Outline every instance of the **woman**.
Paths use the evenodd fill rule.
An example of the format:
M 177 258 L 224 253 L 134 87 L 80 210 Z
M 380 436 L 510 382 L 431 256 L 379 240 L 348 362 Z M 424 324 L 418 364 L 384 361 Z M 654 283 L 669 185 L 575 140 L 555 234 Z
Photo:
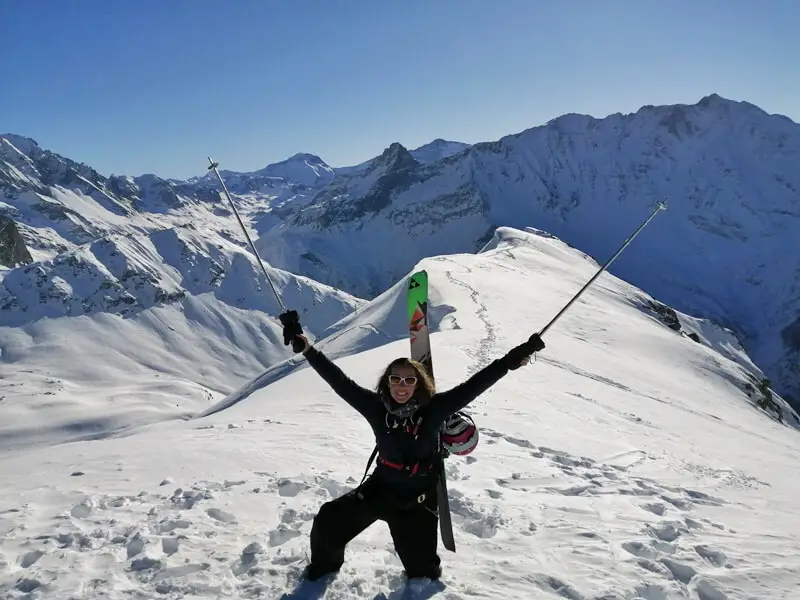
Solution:
M 314 520 L 310 537 L 311 561 L 306 570 L 306 578 L 314 580 L 340 569 L 344 561 L 345 546 L 378 519 L 387 522 L 397 552 L 408 578 L 423 577 L 437 580 L 441 576 L 440 559 L 437 554 L 438 518 L 435 488 L 438 475 L 439 431 L 447 418 L 471 402 L 510 371 L 527 364 L 531 355 L 545 347 L 538 333 L 493 362 L 461 384 L 445 392 L 436 393 L 433 382 L 422 364 L 407 358 L 397 358 L 389 364 L 380 378 L 375 391 L 363 388 L 347 376 L 295 329 L 284 330 L 284 342 L 293 344 L 295 352 L 302 352 L 310 364 L 340 397 L 367 419 L 374 432 L 378 449 L 378 461 L 374 472 L 364 483 L 345 495 L 323 504 Z

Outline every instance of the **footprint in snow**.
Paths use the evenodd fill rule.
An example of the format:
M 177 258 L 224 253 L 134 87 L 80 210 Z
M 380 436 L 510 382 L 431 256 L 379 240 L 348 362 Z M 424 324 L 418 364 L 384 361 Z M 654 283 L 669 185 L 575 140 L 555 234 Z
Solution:
M 680 510 L 685 511 L 692 509 L 692 503 L 679 497 L 676 497 L 665 494 L 660 494 L 659 497 L 661 500 L 671 505 Z
M 542 489 L 563 495 L 570 496 L 592 495 L 610 492 L 606 489 L 610 483 L 619 478 L 616 471 L 606 465 L 604 471 L 600 469 L 598 463 L 591 458 L 574 456 L 566 452 L 543 446 L 538 447 L 526 440 L 509 436 L 490 430 L 486 434 L 496 439 L 501 439 L 516 446 L 530 450 L 530 454 L 535 458 L 546 459 L 568 477 L 584 479 L 585 483 L 569 483 L 566 487 L 552 486 L 552 478 L 544 478 L 528 479 L 525 483 L 531 487 L 546 486 Z M 517 474 L 510 479 L 498 479 L 497 483 L 501 486 L 525 490 L 525 485 Z M 630 490 L 631 495 L 637 493 Z
M 315 477 L 316 494 L 321 495 L 326 493 L 331 498 L 337 498 L 352 490 L 355 486 L 344 485 L 336 480 L 325 477 Z M 310 489 L 312 486 L 307 485 L 306 489 Z
M 515 472 L 510 477 L 504 478 L 497 478 L 495 481 L 498 486 L 508 489 L 526 492 L 532 489 L 537 490 L 545 489 L 545 485 L 552 483 L 552 477 L 547 476 L 531 477 L 525 476 L 521 473 Z
M 715 506 L 723 506 L 725 503 L 722 499 L 706 494 L 702 492 L 688 489 L 683 490 L 696 504 Z
M 56 540 L 55 541 L 60 549 L 75 548 L 83 549 L 91 546 L 91 538 L 83 533 L 77 532 L 62 532 L 50 537 Z M 123 537 L 121 543 L 125 543 L 125 539 Z M 115 538 L 110 541 L 116 543 Z
M 536 446 L 526 439 L 513 437 L 513 436 L 506 435 L 502 437 L 506 442 L 519 447 L 529 449 L 536 449 Z
M 290 527 L 282 523 L 275 529 L 271 530 L 268 534 L 268 545 L 271 547 L 279 546 L 293 539 L 302 535 L 301 531 L 292 527 Z
M 286 508 L 281 515 L 280 522 L 277 527 L 268 532 L 268 547 L 275 547 L 280 546 L 291 540 L 300 536 L 304 535 L 303 528 L 306 524 L 313 520 L 315 513 L 310 511 L 299 512 L 293 508 Z
M 450 497 L 450 507 L 454 524 L 459 524 L 464 531 L 481 538 L 491 538 L 496 534 L 499 527 L 506 525 L 506 518 L 495 509 L 489 515 L 476 508 L 471 500 L 456 490 L 451 489 L 449 493 Z
M 634 598 L 645 600 L 670 600 L 677 597 L 685 597 L 685 593 L 678 596 L 674 595 L 672 590 L 658 584 L 644 583 L 633 589 Z
M 204 571 L 210 568 L 210 563 L 190 563 L 182 566 L 164 568 L 154 575 L 153 580 L 155 582 L 161 581 L 165 579 L 171 579 L 185 577 L 192 574 Z
M 693 590 L 699 600 L 728 600 L 727 596 L 699 572 L 699 563 L 690 564 L 691 556 L 680 548 L 681 541 L 694 530 L 704 528 L 703 523 L 687 516 L 680 520 L 669 520 L 647 525 L 645 531 L 652 537 L 648 542 L 634 541 L 623 543 L 622 548 L 638 559 L 636 564 L 652 573 L 660 575 L 669 581 L 668 587 L 652 584 L 641 586 L 633 592 L 644 599 L 665 600 L 672 598 L 673 590 L 682 597 Z M 699 544 L 692 547 L 696 556 L 715 567 L 731 567 L 724 553 L 708 545 Z M 652 504 L 643 506 L 656 514 L 665 506 L 658 504 L 654 512 Z M 686 490 L 671 488 L 673 492 Z M 673 586 L 680 585 L 684 586 L 679 589 Z
M 293 555 L 278 555 L 272 558 L 271 561 L 272 564 L 280 566 L 293 565 L 305 565 L 308 561 L 308 557 L 299 555 Z
M 632 555 L 638 558 L 653 559 L 657 559 L 666 554 L 674 554 L 676 550 L 675 546 L 670 543 L 659 540 L 650 540 L 648 543 L 637 541 L 626 542 L 621 545 L 623 549 Z
M 702 522 L 707 524 L 713 527 L 721 530 L 725 530 L 725 526 L 721 524 L 704 517 L 701 520 Z M 728 529 L 731 533 L 735 533 L 736 532 L 732 529 Z
M 161 521 L 156 525 L 155 529 L 157 533 L 162 533 L 162 534 L 171 532 L 177 529 L 188 529 L 192 523 L 185 519 L 174 519 L 168 518 Z
M 179 548 L 179 537 L 166 537 L 162 539 L 162 550 L 165 554 L 169 556 L 178 552 Z
M 675 578 L 682 583 L 687 584 L 697 575 L 697 571 L 694 568 L 687 564 L 682 563 L 668 557 L 661 557 L 660 562 L 665 565 Z
M 649 458 L 649 455 L 645 452 L 641 450 L 630 450 L 609 456 L 601 460 L 603 464 L 619 471 L 626 471 L 632 467 L 637 465 Z
M 22 578 L 15 583 L 14 588 L 19 591 L 26 594 L 30 594 L 42 586 L 41 582 L 36 579 L 32 578 Z
M 595 461 L 587 457 L 575 457 L 566 452 L 545 447 L 540 447 L 538 451 L 547 456 L 552 462 L 562 466 L 571 467 L 577 467 L 590 468 L 595 466 Z
M 725 567 L 729 565 L 726 555 L 721 551 L 715 549 L 707 545 L 698 545 L 694 547 L 695 552 L 702 558 L 716 567 Z
M 19 563 L 22 568 L 28 568 L 37 562 L 44 554 L 44 552 L 39 550 L 34 550 L 25 553 L 19 558 Z
M 127 558 L 131 558 L 137 555 L 143 551 L 146 543 L 138 531 L 133 537 L 128 540 L 126 547 Z
M 450 457 L 445 463 L 445 471 L 448 481 L 469 480 L 471 475 L 462 472 L 460 462 L 456 458 Z
M 678 521 L 667 521 L 655 524 L 648 524 L 649 533 L 658 539 L 665 542 L 673 542 L 679 538 L 684 533 L 688 532 L 688 529 L 685 524 Z
M 153 570 L 161 568 L 162 564 L 160 560 L 150 557 L 142 557 L 131 560 L 130 570 L 136 572 Z
M 649 479 L 639 477 L 631 478 L 636 487 L 619 490 L 622 494 L 641 496 L 653 496 L 662 502 L 651 503 L 642 507 L 652 512 L 651 507 L 665 503 L 683 512 L 691 510 L 694 505 L 721 506 L 725 504 L 724 500 L 698 491 L 680 487 L 665 485 Z
M 643 569 L 669 580 L 673 578 L 671 571 L 663 564 L 656 560 L 645 558 L 639 558 L 637 561 L 637 565 Z
M 294 497 L 307 490 L 311 487 L 308 483 L 301 481 L 293 481 L 289 479 L 281 479 L 278 483 L 278 492 L 280 496 L 289 497 Z
M 236 519 L 234 515 L 217 508 L 210 508 L 206 510 L 208 516 L 216 521 L 227 524 L 233 524 L 237 523 Z
M 647 511 L 659 516 L 663 516 L 667 510 L 665 504 L 661 503 L 648 503 L 641 506 L 641 508 Z
M 395 589 L 387 595 L 380 593 L 374 600 L 426 600 L 438 595 L 446 589 L 446 585 L 441 581 L 419 580 L 411 580 L 407 581 L 403 578 L 397 577 L 389 586 Z M 451 600 L 460 600 L 461 596 L 457 596 L 450 594 L 447 597 Z
M 579 484 L 577 485 L 572 485 L 565 488 L 549 486 L 544 489 L 565 496 L 588 496 L 595 495 L 595 487 L 591 484 Z
M 313 520 L 317 512 L 308 510 L 300 512 L 292 508 L 286 508 L 282 514 L 281 518 L 281 522 L 299 529 L 306 522 L 314 521 Z
M 243 549 L 239 558 L 231 567 L 232 572 L 237 576 L 246 575 L 254 575 L 258 573 L 259 569 L 258 567 L 259 557 L 265 553 L 263 546 L 257 542 L 252 542 Z
M 586 600 L 586 597 L 571 585 L 556 577 L 544 574 L 532 574 L 524 576 L 524 579 L 542 590 L 556 594 L 556 595 L 569 600 Z
M 81 503 L 72 507 L 70 511 L 70 516 L 77 519 L 84 519 L 90 516 L 92 512 L 92 508 L 89 504 L 85 503 Z
M 191 510 L 195 504 L 203 500 L 212 499 L 213 495 L 210 490 L 206 489 L 184 490 L 181 488 L 177 488 L 170 499 L 171 503 L 179 508 L 187 510 Z
M 528 440 L 512 436 L 487 428 L 481 428 L 480 433 L 483 436 L 487 438 L 487 443 L 495 443 L 498 441 L 503 441 L 522 448 L 536 450 L 537 447 Z
M 695 585 L 695 590 L 699 599 L 700 600 L 728 600 L 728 596 L 714 586 L 712 583 L 705 579 L 699 579 L 699 577 Z

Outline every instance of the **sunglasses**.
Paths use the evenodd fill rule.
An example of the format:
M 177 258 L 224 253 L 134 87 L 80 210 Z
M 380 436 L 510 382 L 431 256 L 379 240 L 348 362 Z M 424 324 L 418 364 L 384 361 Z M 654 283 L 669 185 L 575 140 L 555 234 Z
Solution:
M 415 376 L 402 377 L 398 375 L 389 375 L 389 382 L 394 385 L 415 385 L 417 382 L 417 377 Z

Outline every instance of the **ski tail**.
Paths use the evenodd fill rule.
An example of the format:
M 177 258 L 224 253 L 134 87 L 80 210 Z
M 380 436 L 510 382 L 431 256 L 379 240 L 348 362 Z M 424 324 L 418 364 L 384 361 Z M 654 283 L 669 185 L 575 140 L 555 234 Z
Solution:
M 411 349 L 411 358 L 423 364 L 431 378 L 434 379 L 432 355 L 429 332 L 428 309 L 428 274 L 424 269 L 415 273 L 409 278 L 407 295 L 408 303 L 409 332 Z M 444 461 L 444 453 L 440 454 L 439 474 L 436 489 L 441 538 L 445 548 L 455 553 L 455 543 L 450 510 Z
M 437 484 L 437 499 L 439 518 L 441 539 L 444 547 L 452 552 L 456 552 L 455 542 L 450 509 L 444 462 L 443 456 L 440 460 L 440 473 Z

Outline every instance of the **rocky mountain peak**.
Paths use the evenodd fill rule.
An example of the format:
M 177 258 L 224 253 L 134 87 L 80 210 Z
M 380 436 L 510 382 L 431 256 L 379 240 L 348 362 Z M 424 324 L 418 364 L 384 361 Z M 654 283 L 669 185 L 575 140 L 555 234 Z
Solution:
M 6 216 L 0 215 L 0 265 L 7 267 L 13 267 L 34 262 L 18 229 L 14 220 Z
M 374 160 L 370 170 L 374 170 L 380 168 L 385 169 L 386 172 L 394 172 L 407 169 L 413 169 L 419 166 L 419 163 L 407 149 L 401 144 L 397 142 L 393 142 L 390 146 L 386 148 L 382 154 Z

